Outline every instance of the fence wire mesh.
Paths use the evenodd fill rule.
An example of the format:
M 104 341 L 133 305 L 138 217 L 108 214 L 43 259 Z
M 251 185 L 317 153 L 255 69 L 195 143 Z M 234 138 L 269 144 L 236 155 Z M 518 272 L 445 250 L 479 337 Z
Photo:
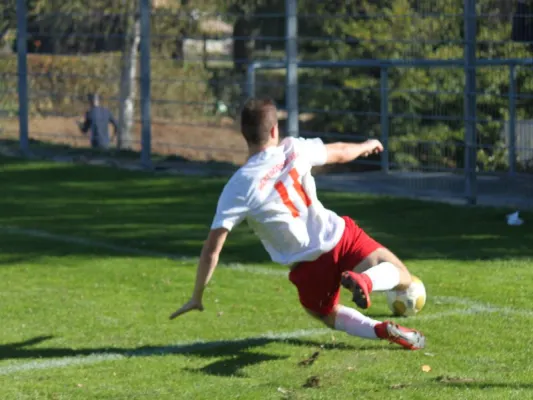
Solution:
M 504 204 L 531 205 L 533 197 L 533 119 L 531 108 L 533 96 L 533 5 L 519 0 L 476 0 L 475 15 L 465 15 L 465 6 L 474 0 L 383 0 L 333 1 L 299 0 L 297 4 L 298 46 L 298 126 L 301 137 L 320 137 L 327 141 L 357 141 L 375 137 L 387 143 L 385 158 L 372 158 L 328 170 L 321 178 L 325 185 L 349 189 L 456 199 L 464 199 L 469 170 L 475 173 L 478 201 Z M 280 107 L 280 127 L 287 132 L 287 118 L 293 110 L 285 101 L 291 89 L 287 80 L 286 63 L 291 56 L 287 54 L 287 2 L 280 0 L 207 0 L 192 2 L 185 0 L 153 0 L 151 6 L 150 55 L 151 77 L 151 139 L 153 159 L 179 159 L 223 162 L 237 166 L 246 160 L 246 146 L 238 132 L 238 109 L 250 91 L 250 64 L 257 63 L 253 71 L 254 94 L 274 97 Z M 118 139 L 111 143 L 111 150 L 118 145 L 123 151 L 92 149 L 96 153 L 120 158 L 141 150 L 140 84 L 142 76 L 139 59 L 149 56 L 139 51 L 141 36 L 138 0 L 97 1 L 93 2 L 41 0 L 30 3 L 27 15 L 27 29 L 29 100 L 29 133 L 32 151 L 43 150 L 53 154 L 91 149 L 91 140 L 78 129 L 89 106 L 86 96 L 98 92 L 102 105 L 111 111 L 118 123 Z M 4 146 L 19 138 L 16 0 L 8 0 L 0 8 L 5 17 L 0 26 L 0 127 Z M 465 52 L 470 44 L 475 51 L 475 143 L 469 144 L 467 133 Z M 475 24 L 475 43 L 466 41 L 469 24 Z M 473 150 L 477 163 L 470 165 L 465 154 Z

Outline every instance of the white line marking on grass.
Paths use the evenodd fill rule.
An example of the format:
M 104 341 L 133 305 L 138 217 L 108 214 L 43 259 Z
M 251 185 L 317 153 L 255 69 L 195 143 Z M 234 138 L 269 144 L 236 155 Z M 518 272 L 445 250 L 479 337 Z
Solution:
M 56 234 L 40 230 L 16 228 L 14 227 L 0 226 L 0 231 L 11 234 L 16 234 L 73 244 L 110 250 L 119 253 L 154 257 L 165 258 L 177 261 L 195 263 L 198 261 L 198 257 L 190 257 L 169 253 L 142 249 L 126 246 L 117 245 L 79 237 Z M 229 263 L 220 263 L 219 267 L 240 271 L 258 274 L 281 276 L 287 276 L 289 272 L 288 270 L 270 268 L 251 264 Z
M 516 309 L 505 307 L 498 310 L 504 314 L 510 315 L 514 315 L 526 317 L 533 317 L 533 311 L 527 310 Z
M 267 340 L 278 341 L 314 335 L 322 335 L 333 331 L 329 329 L 312 329 L 283 333 L 267 333 L 254 337 L 227 340 L 209 341 L 200 340 L 193 342 L 161 347 L 149 347 L 128 352 L 121 352 L 113 353 L 112 351 L 97 353 L 86 356 L 77 356 L 41 361 L 33 361 L 0 367 L 0 375 L 6 375 L 20 372 L 94 364 L 99 362 L 123 359 L 133 357 L 157 355 L 184 354 L 196 351 L 202 351 L 238 343 L 251 346 L 256 342 Z M 174 254 L 116 245 L 98 241 L 71 236 L 61 235 L 39 230 L 0 226 L 0 230 L 6 233 L 23 235 L 74 244 L 105 249 L 122 253 L 166 258 L 183 262 L 197 262 L 197 258 L 187 257 Z M 509 315 L 528 316 L 533 316 L 533 311 L 515 309 L 507 307 L 500 307 L 464 298 L 440 296 L 432 297 L 439 304 L 447 304 L 462 305 L 468 308 L 457 310 L 452 310 L 431 314 L 421 314 L 415 318 L 422 320 L 431 320 L 457 316 L 490 313 L 500 313 Z M 230 263 L 219 266 L 243 272 L 280 276 L 287 276 L 287 271 L 248 264 Z
M 37 370 L 68 367 L 80 365 L 94 364 L 100 362 L 123 359 L 134 357 L 161 355 L 184 354 L 195 352 L 199 352 L 231 345 L 239 344 L 244 348 L 273 341 L 281 341 L 316 335 L 323 335 L 333 331 L 330 329 L 302 329 L 291 332 L 277 333 L 273 332 L 269 332 L 253 337 L 235 339 L 210 341 L 200 340 L 167 346 L 141 348 L 137 350 L 120 352 L 113 353 L 112 348 L 108 351 L 99 353 L 95 353 L 87 356 L 75 356 L 43 361 L 34 361 L 0 367 L 0 375 L 6 375 L 14 373 Z
M 125 356 L 120 354 L 114 354 L 110 353 L 108 354 L 96 354 L 83 357 L 84 356 L 74 357 L 69 357 L 44 361 L 34 361 L 26 363 L 5 366 L 0 368 L 0 376 L 15 373 L 30 371 L 57 368 L 69 367 L 79 365 L 93 364 L 104 361 L 116 360 L 125 358 Z
M 199 340 L 191 342 L 179 343 L 175 345 L 155 347 L 148 347 L 135 350 L 114 353 L 112 349 L 105 352 L 96 352 L 87 356 L 77 356 L 41 361 L 33 361 L 0 367 L 0 376 L 21 372 L 95 364 L 100 362 L 124 359 L 134 357 L 179 354 L 184 354 L 204 351 L 230 345 L 241 344 L 244 348 L 251 347 L 255 344 L 261 344 L 265 341 L 280 341 L 316 335 L 322 335 L 337 332 L 331 329 L 326 328 L 322 329 L 305 329 L 282 333 L 269 332 L 253 337 L 234 339 L 209 341 Z M 449 297 L 437 297 L 441 302 L 449 304 L 469 304 L 469 308 L 457 310 L 452 310 L 431 314 L 423 314 L 416 316 L 413 320 L 432 320 L 450 317 L 490 313 L 498 313 L 533 316 L 533 312 L 497 307 L 459 298 Z
M 475 308 L 477 307 L 472 308 L 459 310 L 452 310 L 429 314 L 420 314 L 412 318 L 414 321 L 419 320 L 432 320 L 445 318 L 452 317 L 465 316 L 478 314 L 491 313 L 501 312 L 501 309 L 493 308 Z M 402 324 L 401 320 L 397 320 L 398 323 Z
M 141 255 L 155 257 L 160 257 L 182 262 L 197 262 L 198 258 L 183 256 L 176 254 L 154 251 L 126 246 L 121 246 L 89 239 L 71 236 L 56 234 L 41 230 L 17 228 L 16 227 L 0 226 L 0 230 L 7 233 L 23 235 L 92 247 L 106 249 L 120 253 Z M 438 303 L 449 304 L 464 305 L 477 312 L 501 312 L 510 315 L 533 316 L 533 311 L 516 309 L 508 307 L 501 307 L 464 298 L 447 296 L 436 296 L 431 298 Z M 287 270 L 270 268 L 252 264 L 230 263 L 220 263 L 218 267 L 244 272 L 275 276 L 282 276 L 287 277 L 289 271 Z M 470 311 L 470 315 L 476 312 Z
M 527 317 L 533 317 L 533 311 L 529 310 L 520 309 L 516 309 L 511 307 L 501 306 L 485 303 L 480 302 L 466 298 L 453 297 L 449 296 L 434 296 L 432 300 L 435 300 L 437 304 L 446 304 L 463 305 L 468 306 L 468 310 L 470 314 L 481 313 L 500 313 L 510 315 L 515 315 Z
M 459 304 L 467 306 L 479 306 L 483 304 L 483 303 L 473 300 L 467 298 L 463 298 L 451 296 L 433 296 L 432 299 L 438 304 Z M 489 306 L 488 304 L 485 305 Z
M 0 376 L 23 372 L 48 369 L 70 367 L 82 365 L 90 365 L 106 361 L 120 360 L 135 357 L 160 356 L 198 352 L 239 344 L 244 348 L 253 347 L 254 345 L 265 344 L 269 341 L 281 341 L 317 335 L 333 334 L 339 332 L 327 328 L 322 329 L 305 329 L 282 333 L 269 332 L 253 337 L 234 339 L 209 341 L 203 340 L 175 344 L 175 345 L 140 348 L 136 350 L 119 352 L 114 353 L 112 349 L 101 353 L 96 352 L 87 356 L 76 356 L 40 361 L 33 361 L 0 367 Z M 506 312 L 516 313 L 522 315 L 518 310 L 508 310 L 491 307 L 479 306 L 473 308 L 458 310 L 451 310 L 433 314 L 419 315 L 413 319 L 418 320 L 431 320 L 457 316 L 462 316 L 487 313 Z

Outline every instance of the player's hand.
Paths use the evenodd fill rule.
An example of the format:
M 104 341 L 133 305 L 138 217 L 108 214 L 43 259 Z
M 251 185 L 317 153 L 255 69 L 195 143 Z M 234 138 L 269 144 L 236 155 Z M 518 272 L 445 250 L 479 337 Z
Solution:
M 82 131 L 82 133 L 84 133 L 83 130 L 83 125 L 84 125 L 83 121 L 78 120 L 77 122 L 76 120 L 76 125 L 77 125 L 80 131 Z
M 201 300 L 198 300 L 193 298 L 190 300 L 180 308 L 170 315 L 169 319 L 173 319 L 190 311 L 194 310 L 203 311 L 204 309 Z
M 370 139 L 372 140 L 367 140 L 365 143 L 366 150 L 367 151 L 363 152 L 362 156 L 366 157 L 373 154 L 377 154 L 383 151 L 385 149 L 384 148 L 382 144 L 379 140 L 375 139 Z

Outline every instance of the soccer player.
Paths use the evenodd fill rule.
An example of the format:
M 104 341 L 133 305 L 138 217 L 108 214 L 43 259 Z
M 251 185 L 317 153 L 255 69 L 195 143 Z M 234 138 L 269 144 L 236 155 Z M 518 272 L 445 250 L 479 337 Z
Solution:
M 315 182 L 311 172 L 311 167 L 332 163 L 344 163 L 384 150 L 379 140 L 369 140 L 362 143 L 339 143 L 325 144 L 319 139 L 286 138 L 280 142 L 276 106 L 270 99 L 249 99 L 241 111 L 241 130 L 249 149 L 249 159 L 229 180 L 221 193 L 211 229 L 201 251 L 194 290 L 191 299 L 171 315 L 170 320 L 193 310 L 203 310 L 202 300 L 204 291 L 218 263 L 219 256 L 229 232 L 245 218 L 258 237 L 274 262 L 286 265 L 290 268 L 289 279 L 297 288 L 301 304 L 308 313 L 322 321 L 331 328 L 362 338 L 387 340 L 412 350 L 424 348 L 425 338 L 420 332 L 403 327 L 389 321 L 381 322 L 368 317 L 356 310 L 339 304 L 340 286 L 349 289 L 357 306 L 364 309 L 371 305 L 370 292 L 407 288 L 411 282 L 411 276 L 404 264 L 390 251 L 371 238 L 349 217 L 341 217 L 324 207 L 317 197 Z

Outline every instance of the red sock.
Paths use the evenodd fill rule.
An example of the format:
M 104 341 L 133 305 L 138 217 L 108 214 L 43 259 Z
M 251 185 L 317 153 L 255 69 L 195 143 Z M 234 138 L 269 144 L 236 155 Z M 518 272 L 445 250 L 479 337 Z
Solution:
M 376 325 L 375 324 L 374 330 L 376 334 L 377 337 L 381 339 L 387 339 L 388 337 L 387 324 L 386 322 L 382 322 Z
M 368 293 L 371 293 L 373 289 L 373 284 L 371 278 L 366 274 L 362 273 L 360 274 L 356 274 L 360 277 L 361 277 L 366 286 Z

